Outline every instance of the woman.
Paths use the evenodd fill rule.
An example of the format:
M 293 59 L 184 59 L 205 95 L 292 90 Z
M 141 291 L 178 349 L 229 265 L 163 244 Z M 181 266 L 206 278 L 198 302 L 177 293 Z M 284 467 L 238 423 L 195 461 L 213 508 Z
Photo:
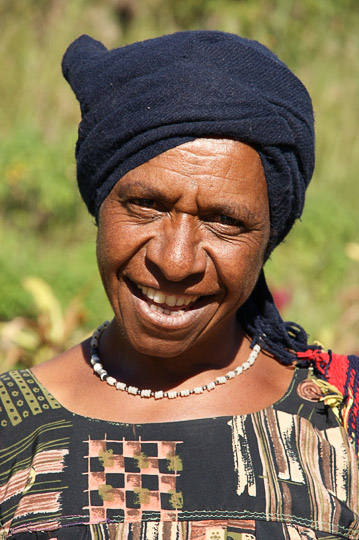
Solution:
M 281 321 L 265 282 L 262 266 L 274 247 L 281 242 L 302 212 L 305 191 L 314 168 L 314 133 L 311 101 L 302 83 L 264 46 L 228 33 L 196 31 L 179 33 L 109 51 L 102 44 L 84 35 L 69 46 L 63 60 L 63 72 L 80 102 L 82 117 L 76 151 L 79 191 L 98 225 L 97 258 L 103 283 L 114 313 L 113 321 L 100 325 L 91 339 L 31 371 L 6 373 L 1 379 L 2 415 L 0 486 L 1 516 L 4 538 L 73 539 L 236 539 L 359 538 L 357 444 L 355 435 L 357 406 L 353 399 L 357 384 L 356 357 L 336 357 L 307 344 L 307 334 L 297 325 Z

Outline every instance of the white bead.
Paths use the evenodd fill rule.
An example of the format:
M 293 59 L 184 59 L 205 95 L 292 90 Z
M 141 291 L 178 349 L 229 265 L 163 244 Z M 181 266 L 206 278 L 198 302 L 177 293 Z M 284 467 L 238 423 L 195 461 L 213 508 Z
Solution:
M 216 386 L 215 382 L 213 381 L 209 383 L 206 386 L 208 391 L 209 391 L 215 388 Z
M 171 399 L 176 398 L 178 394 L 177 393 L 176 391 L 170 391 L 166 393 L 168 394 L 167 395 L 169 399 Z
M 137 395 L 138 391 L 138 388 L 133 386 L 130 386 L 127 388 L 127 392 L 130 394 Z
M 257 344 L 253 347 L 253 350 L 257 355 L 260 351 L 260 346 L 261 345 Z
M 126 384 L 122 382 L 117 382 L 116 385 L 116 389 L 121 390 L 126 390 Z
M 235 371 L 236 375 L 240 375 L 243 371 L 243 367 L 242 366 L 238 366 L 234 371 Z
M 155 399 L 160 399 L 164 397 L 164 392 L 162 391 L 156 391 L 154 394 Z
M 199 394 L 203 393 L 203 387 L 196 387 L 194 388 L 194 392 L 195 394 Z
M 99 374 L 100 377 L 102 381 L 106 378 L 107 378 L 108 373 L 106 373 L 108 372 L 104 369 L 100 371 Z
M 106 381 L 109 385 L 114 386 L 116 383 L 117 382 L 115 378 L 110 376 L 108 377 L 107 377 Z
M 251 364 L 247 361 L 243 363 L 242 366 L 243 370 L 245 370 L 249 369 L 250 365 Z
M 184 390 L 181 390 L 180 392 L 180 396 L 185 397 L 190 395 L 190 390 L 188 389 Z
M 216 378 L 216 381 L 219 383 L 217 384 L 222 384 L 226 382 L 227 380 L 225 376 L 220 376 Z
M 93 368 L 96 373 L 98 373 L 103 369 L 103 365 L 102 364 L 98 362 L 99 363 L 96 363 L 93 367 Z
M 255 363 L 256 358 L 251 356 L 250 356 L 247 361 L 248 364 L 253 365 L 254 361 Z
M 227 371 L 226 378 L 229 379 L 234 378 L 236 375 L 235 371 L 229 371 L 228 373 Z
M 149 389 L 142 389 L 140 393 L 141 397 L 143 397 L 147 398 L 151 397 L 151 390 Z

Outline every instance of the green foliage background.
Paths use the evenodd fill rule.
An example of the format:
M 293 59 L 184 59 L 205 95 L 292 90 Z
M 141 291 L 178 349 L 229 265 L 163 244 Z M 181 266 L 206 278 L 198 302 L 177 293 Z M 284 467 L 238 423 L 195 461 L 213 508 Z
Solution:
M 20 315 L 31 317 L 35 315 L 31 298 L 21 285 L 21 279 L 30 275 L 42 277 L 50 284 L 64 307 L 80 291 L 84 291 L 86 315 L 84 332 L 111 316 L 98 276 L 94 253 L 95 227 L 77 193 L 73 152 L 79 115 L 77 103 L 61 75 L 60 62 L 67 45 L 80 34 L 87 33 L 104 42 L 108 48 L 178 30 L 204 28 L 234 32 L 263 42 L 291 67 L 307 86 L 312 96 L 316 115 L 317 141 L 317 167 L 308 195 L 305 214 L 285 243 L 278 248 L 267 265 L 267 274 L 274 289 L 291 298 L 282 315 L 304 325 L 312 338 L 322 340 L 326 346 L 340 348 L 340 352 L 359 352 L 359 224 L 358 211 L 359 189 L 359 78 L 359 3 L 354 0 L 41 0 L 0 0 L 0 56 L 2 71 L 0 82 L 0 246 L 0 321 L 8 321 Z

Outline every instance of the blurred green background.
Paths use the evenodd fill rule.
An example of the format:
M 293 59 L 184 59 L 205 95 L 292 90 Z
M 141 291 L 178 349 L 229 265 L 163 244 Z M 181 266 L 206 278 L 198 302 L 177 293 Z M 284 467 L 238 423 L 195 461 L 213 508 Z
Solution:
M 317 168 L 308 192 L 305 212 L 286 242 L 275 251 L 267 265 L 267 276 L 284 317 L 303 324 L 312 339 L 343 353 L 359 352 L 359 184 L 358 180 L 359 162 L 359 1 L 352 0 L 0 0 L 0 55 L 2 75 L 0 81 L 0 247 L 0 370 L 41 361 L 81 339 L 111 314 L 97 272 L 95 257 L 95 227 L 77 193 L 73 153 L 79 116 L 78 105 L 60 71 L 60 62 L 67 45 L 80 34 L 87 33 L 104 42 L 109 48 L 179 30 L 190 29 L 221 29 L 261 41 L 277 53 L 304 82 L 312 95 L 316 117 L 317 143 Z

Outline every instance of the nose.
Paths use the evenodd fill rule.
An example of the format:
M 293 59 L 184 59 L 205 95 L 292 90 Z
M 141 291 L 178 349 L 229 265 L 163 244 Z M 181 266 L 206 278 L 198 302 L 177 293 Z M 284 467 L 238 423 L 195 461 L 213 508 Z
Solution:
M 146 254 L 148 261 L 157 266 L 165 278 L 169 281 L 178 282 L 194 275 L 204 273 L 206 266 L 206 251 L 201 247 L 200 235 L 196 221 L 193 216 L 186 214 L 182 214 L 171 218 L 164 219 L 159 230 L 157 232 L 156 236 L 152 237 L 147 246 Z

